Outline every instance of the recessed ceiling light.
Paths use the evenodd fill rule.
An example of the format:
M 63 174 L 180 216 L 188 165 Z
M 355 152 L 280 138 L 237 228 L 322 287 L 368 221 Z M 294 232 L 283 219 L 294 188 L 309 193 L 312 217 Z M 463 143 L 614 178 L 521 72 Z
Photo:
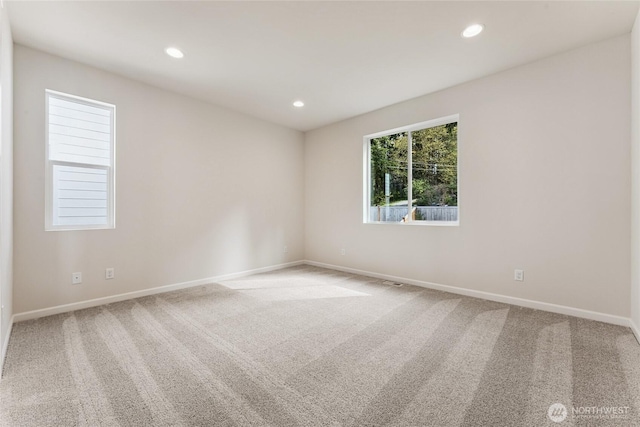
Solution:
M 299 100 L 293 102 L 293 106 L 294 106 L 299 108 L 304 106 L 305 105 L 304 102 L 303 102 Z
M 174 47 L 169 47 L 165 49 L 166 54 L 174 58 L 178 58 L 179 59 L 184 57 L 184 55 L 182 51 Z
M 462 32 L 462 36 L 465 38 L 469 38 L 474 37 L 481 33 L 485 27 L 481 24 L 473 24 L 469 26 Z

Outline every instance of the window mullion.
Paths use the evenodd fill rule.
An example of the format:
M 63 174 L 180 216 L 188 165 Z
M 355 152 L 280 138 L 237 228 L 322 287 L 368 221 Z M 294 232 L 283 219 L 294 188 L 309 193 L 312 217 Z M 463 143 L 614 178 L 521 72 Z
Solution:
M 412 162 L 413 161 L 412 157 L 412 150 L 413 146 L 412 141 L 412 134 L 411 130 L 408 134 L 407 163 L 408 163 L 407 170 L 407 199 L 408 203 L 407 222 L 412 221 Z

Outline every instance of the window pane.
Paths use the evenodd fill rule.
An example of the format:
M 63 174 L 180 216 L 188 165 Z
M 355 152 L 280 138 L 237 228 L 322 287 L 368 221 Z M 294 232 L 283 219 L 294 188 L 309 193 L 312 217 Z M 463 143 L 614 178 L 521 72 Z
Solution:
M 111 149 L 112 133 L 111 126 L 113 110 L 109 107 L 91 106 L 81 102 L 59 98 L 49 93 L 48 98 L 48 121 L 49 155 L 50 160 L 106 166 L 111 166 Z
M 401 222 L 408 212 L 407 175 L 408 167 L 407 163 L 408 159 L 408 134 L 404 132 L 392 135 L 371 139 L 370 143 L 371 163 L 371 182 L 369 216 L 369 221 L 394 222 Z
M 451 123 L 412 132 L 412 203 L 415 208 L 415 220 L 432 221 L 458 221 L 458 204 L 457 195 L 458 191 L 457 174 L 457 123 Z
M 108 211 L 108 178 L 106 169 L 53 165 L 53 225 L 107 225 Z

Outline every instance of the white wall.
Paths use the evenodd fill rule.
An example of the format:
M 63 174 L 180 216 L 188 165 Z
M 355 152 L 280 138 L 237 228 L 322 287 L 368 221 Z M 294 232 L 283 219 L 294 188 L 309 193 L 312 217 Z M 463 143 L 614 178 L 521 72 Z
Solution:
M 631 115 L 631 160 L 632 164 L 631 185 L 631 307 L 631 317 L 637 337 L 640 341 L 640 294 L 640 11 L 631 34 L 631 56 L 632 60 L 631 91 L 632 102 Z
M 630 144 L 630 37 L 626 35 L 552 57 L 309 132 L 305 141 L 306 177 L 306 258 L 312 261 L 441 284 L 626 317 L 630 316 Z M 460 114 L 459 133 L 460 198 L 461 222 L 459 227 L 362 224 L 363 174 L 363 135 L 458 113 Z M 525 282 L 514 282 L 513 269 L 525 269 Z M 346 248 L 346 256 L 340 256 L 340 248 Z
M 3 307 L 1 313 L 0 326 L 1 360 L 4 361 L 8 341 L 12 315 L 13 265 L 13 43 L 9 21 L 5 8 L 0 8 L 0 147 L 0 302 Z
M 303 134 L 57 57 L 15 45 L 15 268 L 14 309 L 17 313 L 284 263 L 303 259 L 303 149 Z M 117 108 L 116 191 L 116 230 L 44 232 L 45 88 L 115 104 Z M 71 286 L 71 272 L 83 272 L 83 285 Z M 104 280 L 105 267 L 115 267 L 116 279 Z M 283 245 L 288 245 L 288 254 L 283 253 Z

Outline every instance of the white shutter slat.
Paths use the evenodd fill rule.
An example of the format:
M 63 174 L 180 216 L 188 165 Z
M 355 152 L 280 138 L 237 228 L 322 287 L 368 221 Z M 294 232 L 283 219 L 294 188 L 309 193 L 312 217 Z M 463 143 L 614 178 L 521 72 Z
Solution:
M 68 198 L 59 198 L 59 208 L 102 208 L 107 209 L 107 199 L 88 199 L 84 198 L 80 199 Z
M 50 146 L 54 146 L 58 144 L 64 144 L 83 147 L 90 148 L 100 149 L 110 151 L 110 142 L 104 141 L 100 141 L 67 135 L 63 135 L 49 134 L 49 142 Z
M 99 132 L 106 134 L 110 134 L 110 123 L 105 124 L 97 123 L 78 118 L 77 116 L 63 116 L 52 114 L 50 111 L 49 116 L 49 123 L 75 129 L 92 131 Z
M 99 200 L 107 200 L 107 192 L 97 191 L 70 190 L 62 190 L 58 189 L 60 199 L 75 199 L 82 200 L 80 199 Z
M 82 120 L 89 122 L 97 123 L 106 125 L 110 125 L 110 115 L 100 115 L 93 113 L 80 111 L 51 104 L 49 106 L 49 114 L 57 116 L 67 117 L 71 115 L 77 119 Z
M 108 107 L 92 106 L 76 100 L 72 101 L 64 99 L 59 98 L 54 95 L 50 94 L 49 97 L 49 104 L 55 106 L 63 107 L 71 110 L 98 115 L 99 116 L 110 116 L 111 111 Z
M 106 183 L 95 182 L 63 179 L 60 179 L 59 184 L 59 188 L 61 191 L 68 190 L 76 190 L 89 191 L 102 192 L 106 191 Z
M 54 225 L 65 226 L 105 226 L 108 224 L 106 215 L 105 217 L 58 217 L 58 222 Z
M 63 172 L 66 172 L 65 179 L 74 180 L 79 180 L 85 182 L 94 182 L 107 183 L 107 175 L 100 170 L 92 171 L 87 173 L 83 172 L 77 172 L 74 170 L 63 170 L 64 167 L 60 166 L 60 170 Z
M 69 136 L 82 138 L 91 140 L 109 142 L 110 140 L 110 135 L 106 133 L 96 131 L 81 129 L 76 128 L 52 123 L 49 123 L 49 133 L 52 134 L 64 137 Z
M 60 207 L 58 213 L 60 217 L 105 217 L 105 208 L 85 207 L 72 207 L 66 208 Z

